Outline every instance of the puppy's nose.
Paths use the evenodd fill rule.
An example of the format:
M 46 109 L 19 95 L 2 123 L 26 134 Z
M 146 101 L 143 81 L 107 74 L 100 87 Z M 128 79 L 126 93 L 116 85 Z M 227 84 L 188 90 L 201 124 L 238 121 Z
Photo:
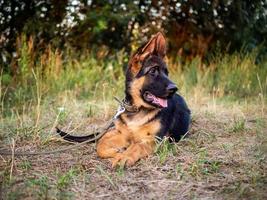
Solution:
M 172 83 L 167 86 L 167 90 L 169 94 L 169 95 L 173 95 L 178 89 L 176 85 Z

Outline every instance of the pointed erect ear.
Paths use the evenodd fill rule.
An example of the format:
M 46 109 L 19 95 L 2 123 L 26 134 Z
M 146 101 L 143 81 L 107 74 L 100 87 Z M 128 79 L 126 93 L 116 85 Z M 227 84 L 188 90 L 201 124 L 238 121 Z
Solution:
M 159 32 L 154 36 L 141 48 L 134 54 L 130 60 L 129 65 L 131 67 L 131 71 L 135 74 L 140 70 L 141 66 L 138 65 L 140 65 L 139 62 L 141 62 L 147 57 L 151 55 L 155 55 L 161 57 L 162 59 L 165 57 L 166 51 L 166 41 L 162 33 L 160 32 Z
M 166 53 L 166 41 L 162 33 L 160 32 L 159 32 L 149 40 L 144 46 L 144 47 L 139 50 L 138 53 L 140 57 L 140 61 L 142 61 L 148 56 L 153 54 L 154 55 L 161 56 L 159 57 L 164 58 Z

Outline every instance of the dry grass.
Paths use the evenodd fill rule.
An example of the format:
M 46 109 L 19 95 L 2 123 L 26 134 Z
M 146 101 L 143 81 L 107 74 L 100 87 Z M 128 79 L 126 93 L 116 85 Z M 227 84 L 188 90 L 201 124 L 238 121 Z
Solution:
M 187 98 L 193 114 L 193 121 L 191 130 L 188 136 L 177 144 L 171 144 L 164 141 L 153 156 L 139 162 L 133 167 L 126 169 L 111 169 L 110 161 L 97 159 L 94 143 L 66 152 L 52 155 L 23 157 L 0 156 L 0 175 L 1 181 L 0 195 L 1 199 L 158 199 L 267 199 L 266 189 L 267 183 L 266 173 L 267 169 L 266 157 L 267 149 L 267 128 L 266 124 L 267 118 L 265 104 L 262 99 L 256 99 L 236 101 L 225 101 L 196 93 Z M 14 110 L 10 118 L 2 118 L 0 134 L 1 140 L 0 146 L 6 149 L 12 149 L 12 140 L 15 151 L 39 151 L 55 149 L 68 145 L 58 139 L 54 132 L 53 126 L 59 123 L 64 129 L 72 132 L 85 133 L 91 130 L 92 126 L 101 125 L 111 117 L 116 108 L 116 101 L 108 101 L 104 98 L 96 102 L 92 100 L 86 101 L 79 100 L 70 94 L 61 94 L 53 101 L 42 102 L 38 108 L 38 113 L 32 111 L 28 105 L 19 110 Z

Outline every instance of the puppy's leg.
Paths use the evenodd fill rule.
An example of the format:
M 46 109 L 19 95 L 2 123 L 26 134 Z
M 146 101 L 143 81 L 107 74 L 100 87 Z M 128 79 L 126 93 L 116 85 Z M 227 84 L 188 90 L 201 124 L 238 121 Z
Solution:
M 152 154 L 155 146 L 155 143 L 153 139 L 150 141 L 140 142 L 131 144 L 128 148 L 127 150 L 120 154 L 116 155 L 112 162 L 112 167 L 114 167 L 118 165 L 122 165 L 131 166 L 135 164 L 138 160 L 151 154 Z
M 129 147 L 131 142 L 130 137 L 130 136 L 127 132 L 121 133 L 115 129 L 106 133 L 99 141 L 97 145 L 97 155 L 102 158 L 110 158 L 114 157 L 124 151 Z

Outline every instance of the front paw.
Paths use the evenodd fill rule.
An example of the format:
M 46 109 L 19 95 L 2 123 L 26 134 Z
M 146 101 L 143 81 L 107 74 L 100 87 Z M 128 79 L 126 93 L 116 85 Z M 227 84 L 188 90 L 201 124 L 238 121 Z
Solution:
M 112 161 L 112 168 L 114 168 L 118 166 L 122 166 L 122 167 L 126 166 L 128 167 L 134 165 L 136 161 L 130 156 L 122 154 L 120 154 L 116 156 Z

